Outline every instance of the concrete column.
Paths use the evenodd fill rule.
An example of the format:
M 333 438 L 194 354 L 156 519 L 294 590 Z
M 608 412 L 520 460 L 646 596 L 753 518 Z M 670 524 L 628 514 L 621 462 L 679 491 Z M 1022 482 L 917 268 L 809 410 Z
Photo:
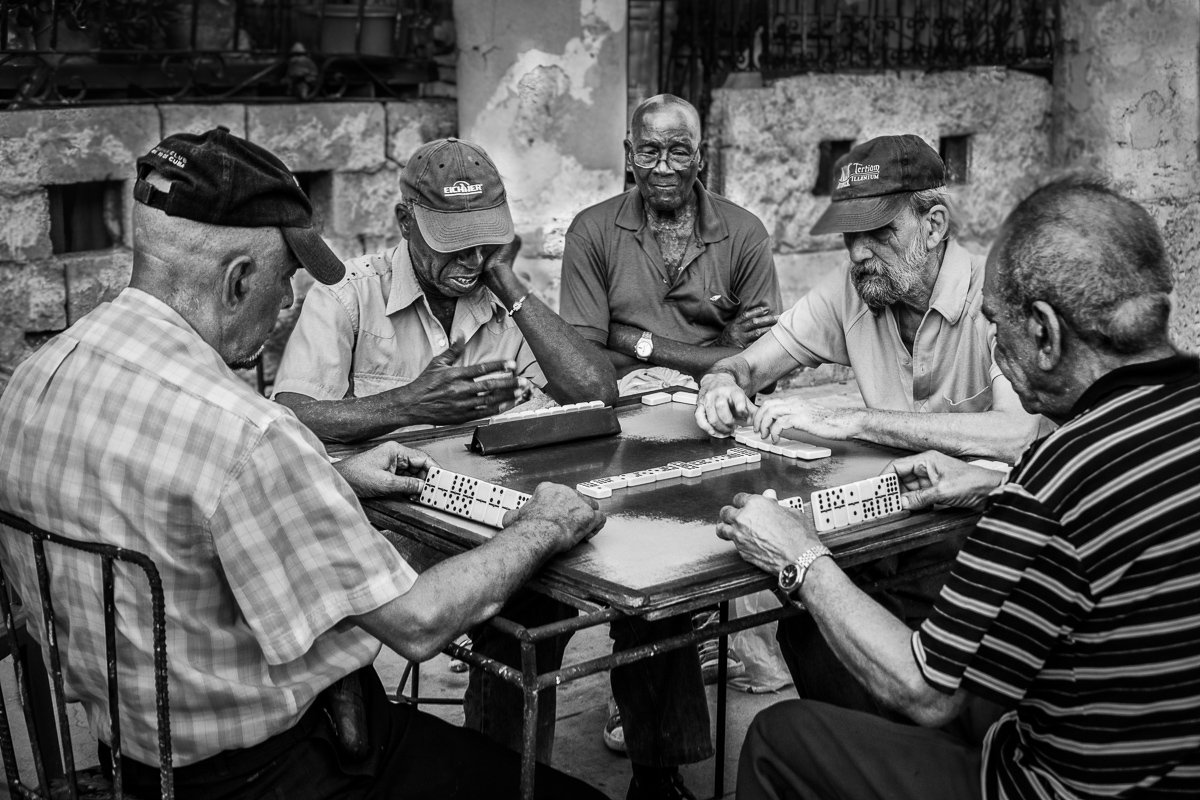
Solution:
M 1177 280 L 1173 332 L 1178 344 L 1192 350 L 1200 349 L 1200 162 L 1197 139 L 1200 134 L 1200 3 L 1165 0 L 1061 0 L 1061 41 L 1055 67 L 1055 115 L 1052 153 L 1058 167 L 1095 167 L 1111 175 L 1119 188 L 1147 206 L 1162 228 L 1175 262 Z
M 499 167 L 507 189 L 516 227 L 524 242 L 519 267 L 546 301 L 556 308 L 560 259 L 564 231 L 577 212 L 623 189 L 623 140 L 626 127 L 626 0 L 455 0 L 454 11 L 459 51 L 457 85 L 460 136 L 483 146 Z

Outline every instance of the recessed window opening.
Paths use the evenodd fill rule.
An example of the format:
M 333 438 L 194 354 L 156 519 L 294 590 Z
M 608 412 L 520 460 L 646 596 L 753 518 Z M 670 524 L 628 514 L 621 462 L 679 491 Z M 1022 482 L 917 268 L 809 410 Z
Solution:
M 121 182 L 109 181 L 97 181 L 48 187 L 52 252 L 56 254 L 109 249 L 121 239 Z
M 818 173 L 816 183 L 813 189 L 813 194 L 817 196 L 829 196 L 835 184 L 835 165 L 838 159 L 847 154 L 853 146 L 853 140 L 823 140 L 819 143 L 818 166 Z

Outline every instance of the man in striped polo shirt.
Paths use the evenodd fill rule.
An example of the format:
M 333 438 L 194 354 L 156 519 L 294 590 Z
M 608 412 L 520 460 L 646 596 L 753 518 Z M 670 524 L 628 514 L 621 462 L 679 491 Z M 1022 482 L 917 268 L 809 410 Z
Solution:
M 967 541 L 931 615 L 914 633 L 847 580 L 806 521 L 759 497 L 741 494 L 723 510 L 717 534 L 735 542 L 744 558 L 772 573 L 796 563 L 801 578 L 794 598 L 809 608 L 834 651 L 878 700 L 910 717 L 920 728 L 807 700 L 781 703 L 758 715 L 746 738 L 739 770 L 738 798 L 999 798 L 1200 797 L 1200 446 L 1200 363 L 1174 349 L 1167 335 L 1172 275 L 1164 244 L 1146 211 L 1092 179 L 1070 178 L 1047 185 L 1022 202 L 1007 219 L 987 265 L 983 312 L 997 325 L 996 359 L 1028 411 L 1044 414 L 1062 426 L 1028 450 L 1008 481 L 935 452 L 894 461 L 912 509 L 944 503 L 985 505 L 983 517 Z

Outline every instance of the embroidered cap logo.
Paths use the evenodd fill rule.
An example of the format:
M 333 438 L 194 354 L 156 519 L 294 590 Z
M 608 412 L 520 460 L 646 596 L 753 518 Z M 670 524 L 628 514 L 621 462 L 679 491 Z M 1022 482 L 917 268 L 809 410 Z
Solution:
M 460 180 L 451 185 L 443 187 L 443 194 L 446 196 L 462 196 L 482 194 L 482 183 L 477 183 L 473 184 Z
M 852 162 L 841 167 L 837 189 L 846 189 L 852 182 L 856 183 L 880 179 L 880 164 L 863 164 L 856 162 Z

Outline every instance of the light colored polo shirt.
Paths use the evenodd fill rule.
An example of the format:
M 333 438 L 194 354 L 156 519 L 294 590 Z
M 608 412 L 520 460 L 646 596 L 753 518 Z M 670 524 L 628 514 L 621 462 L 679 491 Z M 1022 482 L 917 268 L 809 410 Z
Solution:
M 980 412 L 992 409 L 992 381 L 1003 376 L 993 359 L 994 331 L 981 310 L 985 257 L 974 256 L 952 240 L 947 245 L 925 318 L 918 327 L 911 355 L 904 346 L 893 310 L 888 308 L 875 315 L 854 289 L 848 269 L 814 288 L 783 314 L 771 333 L 795 360 L 807 368 L 830 362 L 852 367 L 867 408 L 914 412 Z
M 333 286 L 315 284 L 306 297 L 299 319 L 286 347 L 276 377 L 274 391 L 298 393 L 321 401 L 368 396 L 408 384 L 422 373 L 434 357 L 444 351 L 452 341 L 467 340 L 467 345 L 455 364 L 461 366 L 496 360 L 515 360 L 518 375 L 529 379 L 541 390 L 547 382 L 521 332 L 495 295 L 482 285 L 458 300 L 449 336 L 430 309 L 411 264 L 406 242 L 388 251 L 347 260 L 345 278 Z

